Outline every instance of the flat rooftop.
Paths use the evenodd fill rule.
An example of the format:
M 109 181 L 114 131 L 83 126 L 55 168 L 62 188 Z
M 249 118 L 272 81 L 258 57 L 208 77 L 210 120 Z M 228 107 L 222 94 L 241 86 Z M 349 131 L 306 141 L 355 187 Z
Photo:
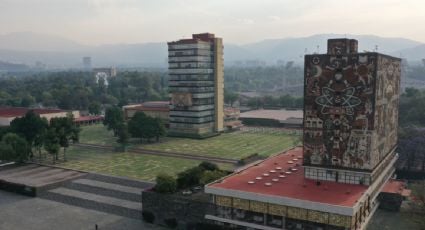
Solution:
M 39 115 L 45 114 L 56 113 L 65 112 L 64 110 L 56 109 L 46 109 L 34 108 L 14 107 L 0 107 L 0 117 L 17 117 L 24 116 L 27 112 L 31 110 L 35 113 Z
M 244 112 L 240 114 L 240 118 L 252 118 L 269 119 L 281 121 L 292 120 L 300 120 L 301 124 L 302 123 L 303 115 L 303 111 L 301 110 L 287 110 L 283 109 L 279 110 L 269 110 L 262 109 L 258 110 L 255 110 Z
M 302 166 L 302 147 L 297 147 L 267 159 L 257 164 L 253 165 L 219 181 L 218 181 L 207 186 L 213 188 L 236 191 L 252 193 L 259 196 L 268 196 L 297 199 L 298 200 L 315 202 L 347 207 L 353 207 L 361 197 L 368 187 L 363 185 L 345 184 L 327 181 L 321 181 L 319 186 L 316 184 L 316 180 L 313 180 L 304 178 L 304 170 Z

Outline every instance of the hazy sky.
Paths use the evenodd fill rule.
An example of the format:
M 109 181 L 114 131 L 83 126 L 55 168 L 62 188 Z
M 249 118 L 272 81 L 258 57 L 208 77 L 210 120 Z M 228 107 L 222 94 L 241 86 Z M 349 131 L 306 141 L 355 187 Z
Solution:
M 425 0 L 358 0 L 354 1 L 342 0 L 148 0 L 0 0 L 0 34 L 13 32 L 30 31 L 57 35 L 87 44 L 159 42 L 188 37 L 193 33 L 206 32 L 212 32 L 219 36 L 224 38 L 226 42 L 241 44 L 271 38 L 278 38 L 304 36 L 321 33 L 362 34 L 373 34 L 381 36 L 404 37 L 425 42 Z

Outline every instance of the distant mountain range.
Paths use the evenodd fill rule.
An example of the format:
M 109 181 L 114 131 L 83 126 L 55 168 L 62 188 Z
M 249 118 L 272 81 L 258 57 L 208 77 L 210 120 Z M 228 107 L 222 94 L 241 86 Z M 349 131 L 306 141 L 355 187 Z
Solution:
M 62 68 L 82 68 L 82 56 L 88 56 L 92 57 L 93 66 L 151 67 L 167 67 L 167 47 L 165 42 L 159 43 L 119 44 L 92 46 L 83 45 L 71 40 L 55 36 L 25 32 L 0 35 L 0 61 L 22 64 L 33 66 L 37 61 L 51 67 Z M 237 63 L 243 63 L 249 60 L 270 64 L 276 63 L 278 60 L 302 63 L 304 54 L 317 52 L 322 53 L 326 50 L 327 39 L 341 37 L 359 39 L 359 50 L 373 51 L 378 47 L 378 51 L 398 57 L 406 58 L 410 61 L 418 61 L 425 57 L 425 44 L 405 38 L 390 38 L 366 35 L 319 34 L 307 37 L 275 39 L 269 39 L 250 44 L 240 45 L 226 43 L 226 39 L 224 37 L 225 53 L 225 65 L 231 65 Z

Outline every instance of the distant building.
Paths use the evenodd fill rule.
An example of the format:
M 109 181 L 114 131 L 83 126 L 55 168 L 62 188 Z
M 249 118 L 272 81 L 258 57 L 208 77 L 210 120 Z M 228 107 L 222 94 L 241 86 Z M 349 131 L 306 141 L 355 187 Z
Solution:
M 150 101 L 139 104 L 129 105 L 123 106 L 124 115 L 126 120 L 131 119 L 136 112 L 142 112 L 149 116 L 161 118 L 163 120 L 166 127 L 169 127 L 169 119 L 170 111 L 169 107 L 170 101 Z M 239 119 L 240 111 L 236 108 L 224 108 L 224 115 L 223 119 L 225 130 L 234 130 L 239 128 L 243 125 Z
M 212 200 L 216 207 L 206 215 L 206 219 L 222 225 L 243 229 L 260 229 L 269 230 L 286 229 L 361 230 L 366 228 L 369 221 L 381 202 L 388 207 L 388 203 L 382 200 L 389 196 L 393 200 L 399 200 L 403 193 L 403 183 L 390 180 L 395 170 L 394 165 L 398 157 L 396 153 L 398 121 L 398 105 L 400 90 L 401 63 L 399 59 L 373 52 L 357 53 L 357 41 L 349 39 L 329 39 L 328 44 L 328 54 L 305 55 L 304 124 L 303 147 L 298 147 L 272 157 L 205 186 L 205 192 L 214 196 Z M 392 202 L 389 208 L 396 209 L 400 203 Z
M 94 68 L 92 71 L 96 81 L 96 83 L 99 83 L 99 80 L 103 80 L 103 81 L 105 85 L 109 85 L 109 78 L 118 76 L 117 75 L 117 72 L 115 67 L 107 67 L 103 68 Z
M 205 33 L 203 34 L 195 34 L 189 39 L 184 39 L 168 43 L 169 69 L 170 80 L 169 81 L 169 90 L 171 98 L 170 113 L 170 126 L 169 135 L 186 137 L 201 138 L 214 135 L 219 132 L 223 131 L 223 111 L 224 103 L 223 92 L 224 88 L 223 69 L 223 44 L 221 38 L 216 38 L 213 34 Z
M 40 117 L 45 118 L 49 121 L 53 118 L 60 117 L 66 117 L 69 113 L 73 113 L 74 119 L 76 119 L 80 118 L 80 114 L 79 111 L 68 111 L 57 109 L 44 109 L 36 108 L 30 109 L 32 108 L 14 107 L 1 107 L 0 110 L 0 126 L 9 126 L 12 121 L 16 118 L 25 116 L 26 113 L 31 110 L 35 113 L 39 115 Z
M 239 120 L 240 116 L 240 110 L 239 108 L 229 107 L 225 107 L 224 110 L 224 126 L 228 131 L 232 130 L 236 130 L 242 127 L 243 126 L 241 121 Z
M 263 126 L 285 127 L 288 128 L 302 128 L 303 120 L 303 110 L 288 110 L 284 109 L 278 110 L 269 110 L 261 109 L 259 110 L 253 110 L 241 113 L 240 119 L 244 125 Z
M 165 126 L 168 127 L 169 125 L 169 115 L 170 111 L 169 106 L 170 102 L 168 101 L 150 101 L 141 104 L 129 105 L 123 106 L 124 114 L 125 119 L 131 119 L 134 115 L 134 114 L 138 112 L 142 112 L 151 117 L 160 118 L 163 120 Z
M 86 71 L 91 71 L 92 69 L 92 64 L 91 57 L 83 57 L 82 59 L 83 69 Z

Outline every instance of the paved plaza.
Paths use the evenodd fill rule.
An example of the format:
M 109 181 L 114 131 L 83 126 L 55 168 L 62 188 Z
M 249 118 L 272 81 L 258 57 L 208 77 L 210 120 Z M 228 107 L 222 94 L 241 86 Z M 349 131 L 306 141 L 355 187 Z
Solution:
M 100 230 L 138 230 L 145 229 L 160 230 L 162 228 L 145 223 L 140 220 L 129 218 L 92 210 L 69 205 L 44 199 L 36 198 L 32 198 L 3 191 L 0 190 L 0 229 L 15 230 L 31 229 L 32 230 L 54 230 L 58 229 L 65 230 L 77 230 L 75 229 L 88 230 L 95 229 L 95 224 L 97 224 Z

